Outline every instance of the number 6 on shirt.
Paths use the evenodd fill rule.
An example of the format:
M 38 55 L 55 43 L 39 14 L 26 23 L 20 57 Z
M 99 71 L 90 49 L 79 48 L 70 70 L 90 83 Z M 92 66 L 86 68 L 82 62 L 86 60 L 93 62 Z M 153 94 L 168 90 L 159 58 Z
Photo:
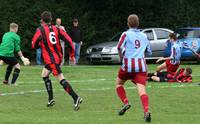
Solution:
M 55 34 L 54 32 L 50 32 L 49 35 L 50 42 L 53 44 L 56 44 L 57 43 L 56 39 Z

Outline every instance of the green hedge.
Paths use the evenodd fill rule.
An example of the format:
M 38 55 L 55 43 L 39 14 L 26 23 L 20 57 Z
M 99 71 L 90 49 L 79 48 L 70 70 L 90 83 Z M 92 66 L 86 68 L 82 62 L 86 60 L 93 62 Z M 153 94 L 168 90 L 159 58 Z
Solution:
M 40 15 L 42 11 L 48 10 L 52 12 L 54 19 L 58 17 L 62 18 L 63 24 L 68 30 L 71 25 L 73 17 L 79 17 L 80 24 L 84 31 L 84 42 L 83 52 L 89 46 L 96 43 L 101 42 L 113 36 L 114 34 L 127 28 L 126 25 L 126 19 L 129 14 L 134 13 L 138 14 L 140 18 L 140 28 L 151 27 L 161 27 L 173 29 L 177 27 L 188 26 L 200 26 L 200 1 L 186 0 L 145 0 L 84 0 L 41 0 L 0 0 L 0 37 L 2 37 L 3 33 L 7 32 L 9 28 L 9 23 L 14 22 L 18 23 L 20 27 L 19 33 L 20 37 L 21 35 L 23 52 L 30 58 L 33 58 L 35 51 L 31 50 L 31 39 L 36 29 L 39 25 Z

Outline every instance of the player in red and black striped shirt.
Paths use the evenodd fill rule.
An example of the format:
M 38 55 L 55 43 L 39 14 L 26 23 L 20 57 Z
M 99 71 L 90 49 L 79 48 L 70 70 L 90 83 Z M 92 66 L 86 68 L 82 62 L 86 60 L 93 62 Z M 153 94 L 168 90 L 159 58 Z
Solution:
M 159 72 L 154 74 L 150 74 L 149 72 L 150 79 L 148 80 L 159 82 L 167 82 L 171 83 L 175 82 L 186 83 L 192 82 L 192 69 L 189 67 L 185 68 L 182 68 L 177 71 L 174 75 L 170 73 L 163 71 L 164 72 Z
M 47 107 L 52 106 L 56 103 L 55 102 L 53 98 L 53 93 L 51 81 L 49 78 L 50 73 L 52 72 L 54 76 L 58 79 L 65 90 L 67 92 L 71 95 L 74 100 L 74 105 L 75 103 L 74 109 L 77 110 L 79 109 L 79 106 L 82 101 L 82 98 L 77 95 L 74 91 L 69 83 L 65 78 L 61 70 L 60 65 L 62 61 L 62 56 L 63 56 L 62 52 L 62 48 L 60 43 L 60 39 L 69 43 L 70 48 L 71 46 L 70 54 L 70 58 L 75 64 L 74 51 L 74 47 L 71 39 L 68 34 L 64 31 L 51 24 L 52 19 L 51 12 L 45 11 L 41 14 L 41 19 L 43 22 L 42 26 L 38 28 L 32 40 L 32 48 L 36 48 L 41 47 L 42 51 L 42 55 L 44 60 L 45 66 L 42 71 L 42 75 L 49 97 Z

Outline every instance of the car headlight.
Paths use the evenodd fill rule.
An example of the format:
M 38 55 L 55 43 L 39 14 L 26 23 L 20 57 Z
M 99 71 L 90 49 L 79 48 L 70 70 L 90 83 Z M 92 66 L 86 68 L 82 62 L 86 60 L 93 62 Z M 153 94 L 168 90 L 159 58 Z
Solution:
M 91 53 L 92 49 L 90 48 L 86 50 L 86 53 L 89 54 Z
M 118 52 L 117 47 L 113 47 L 111 50 L 112 55 L 113 54 L 117 54 Z
M 102 53 L 105 53 L 114 54 L 118 53 L 117 47 L 104 47 L 102 51 Z
M 111 49 L 109 46 L 108 48 L 104 47 L 102 51 L 102 53 L 108 53 L 112 50 Z

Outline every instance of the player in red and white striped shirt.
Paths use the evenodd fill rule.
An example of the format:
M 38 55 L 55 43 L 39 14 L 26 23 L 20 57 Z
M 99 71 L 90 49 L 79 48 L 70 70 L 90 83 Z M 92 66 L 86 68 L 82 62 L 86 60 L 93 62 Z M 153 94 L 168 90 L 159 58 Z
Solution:
M 61 39 L 66 42 L 68 42 L 70 47 L 71 47 L 70 55 L 71 60 L 75 62 L 74 53 L 74 46 L 71 39 L 67 33 L 63 30 L 58 28 L 55 26 L 51 24 L 52 19 L 51 12 L 46 11 L 41 14 L 42 21 L 45 23 L 40 27 L 39 27 L 33 37 L 32 42 L 32 48 L 36 48 L 41 47 L 42 51 L 42 55 L 45 63 L 45 67 L 43 69 L 42 73 L 42 77 L 45 83 L 46 88 L 49 96 L 47 107 L 52 106 L 56 103 L 55 102 L 53 98 L 53 92 L 51 80 L 50 81 L 49 76 L 52 72 L 55 77 L 59 80 L 65 91 L 71 95 L 74 101 L 74 109 L 77 110 L 79 109 L 79 106 L 82 101 L 82 98 L 78 96 L 72 88 L 68 81 L 67 82 L 61 70 L 60 65 L 62 61 L 62 55 L 63 57 L 62 50 L 60 40 Z
M 131 80 L 134 84 L 135 83 L 143 106 L 144 114 L 145 121 L 150 122 L 151 120 L 151 116 L 149 110 L 149 103 L 148 96 L 145 89 L 146 85 L 147 73 L 147 68 L 146 63 L 144 58 L 145 56 L 145 52 L 152 54 L 150 47 L 150 44 L 145 34 L 139 31 L 137 28 L 139 25 L 139 19 L 137 15 L 133 14 L 128 17 L 128 25 L 129 29 L 123 33 L 122 34 L 117 47 L 119 52 L 119 55 L 122 61 L 122 65 L 118 73 L 118 76 L 116 80 L 116 91 L 119 97 L 123 103 L 124 105 L 118 114 L 123 115 L 131 106 L 127 97 L 126 96 L 125 90 L 123 86 L 127 80 Z

